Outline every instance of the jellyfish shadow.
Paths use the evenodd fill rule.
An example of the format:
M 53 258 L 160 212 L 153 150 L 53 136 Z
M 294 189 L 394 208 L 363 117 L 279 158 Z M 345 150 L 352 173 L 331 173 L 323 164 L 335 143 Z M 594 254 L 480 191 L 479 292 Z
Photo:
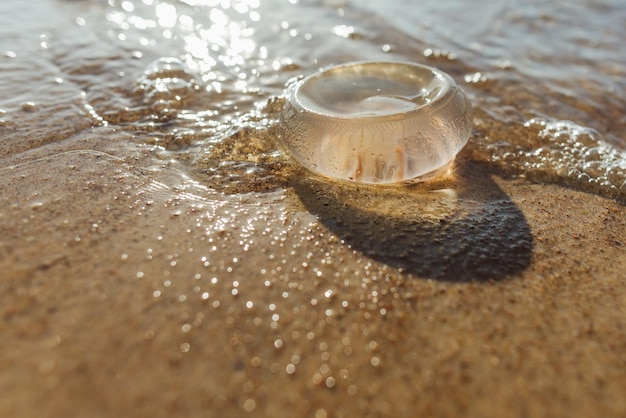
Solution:
M 303 205 L 326 227 L 355 250 L 372 259 L 424 278 L 455 282 L 500 280 L 520 273 L 530 265 L 533 246 L 531 231 L 521 210 L 493 180 L 494 168 L 485 164 L 471 161 L 458 161 L 453 179 L 434 184 L 397 187 L 375 187 L 333 183 L 312 177 L 301 177 L 293 182 L 293 187 Z

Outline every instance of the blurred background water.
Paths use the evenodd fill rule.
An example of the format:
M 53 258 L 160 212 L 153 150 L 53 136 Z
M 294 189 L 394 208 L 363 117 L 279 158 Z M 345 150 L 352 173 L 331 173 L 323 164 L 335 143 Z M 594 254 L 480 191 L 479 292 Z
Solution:
M 403 60 L 433 65 L 451 74 L 469 94 L 474 106 L 475 128 L 466 153 L 537 181 L 549 181 L 615 197 L 626 197 L 626 26 L 626 4 L 618 0 L 534 1 L 388 0 L 108 0 L 42 0 L 37 3 L 3 0 L 0 10 L 0 152 L 6 165 L 70 149 L 96 149 L 124 158 L 149 150 L 151 170 L 171 167 L 214 191 L 235 194 L 278 189 L 285 186 L 291 163 L 277 144 L 275 127 L 285 85 L 292 79 L 316 71 L 323 66 L 355 60 Z

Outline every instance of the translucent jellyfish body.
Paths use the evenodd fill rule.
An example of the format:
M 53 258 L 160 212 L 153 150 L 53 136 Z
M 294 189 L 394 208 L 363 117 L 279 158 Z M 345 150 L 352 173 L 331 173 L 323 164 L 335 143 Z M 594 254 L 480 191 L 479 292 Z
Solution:
M 292 85 L 288 92 L 280 123 L 282 140 L 292 156 L 306 167 L 320 174 L 338 179 L 369 183 L 390 183 L 425 179 L 445 169 L 467 142 L 472 128 L 472 111 L 468 99 L 450 76 L 432 67 L 402 62 L 358 62 L 331 67 L 309 76 Z

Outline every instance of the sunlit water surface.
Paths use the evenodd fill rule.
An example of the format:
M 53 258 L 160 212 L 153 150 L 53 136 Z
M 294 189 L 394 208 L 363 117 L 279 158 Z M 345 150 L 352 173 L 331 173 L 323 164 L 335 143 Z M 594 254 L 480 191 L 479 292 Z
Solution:
M 408 1 L 333 1 L 259 0 L 224 1 L 200 0 L 160 1 L 44 1 L 36 9 L 16 0 L 3 1 L 0 49 L 2 71 L 0 109 L 3 155 L 21 152 L 62 140 L 82 128 L 98 128 L 102 138 L 126 136 L 128 144 L 152 146 L 158 159 L 185 159 L 180 169 L 215 190 L 234 193 L 283 185 L 281 167 L 291 164 L 275 142 L 273 131 L 286 82 L 330 64 L 356 60 L 403 60 L 430 64 L 450 73 L 470 95 L 475 108 L 475 130 L 470 151 L 477 157 L 538 180 L 562 182 L 578 188 L 623 197 L 626 192 L 625 128 L 626 124 L 626 60 L 624 50 L 626 7 L 618 1 L 532 2 L 497 1 L 492 3 L 457 1 L 423 1 L 417 6 Z M 245 145 L 234 139 L 245 136 Z
M 496 1 L 491 3 L 458 1 L 423 1 L 417 6 L 410 2 L 258 0 L 224 1 L 200 0 L 160 1 L 43 1 L 36 9 L 16 0 L 3 1 L 0 49 L 2 69 L 0 111 L 3 155 L 22 152 L 63 140 L 83 129 L 96 127 L 103 142 L 107 136 L 125 137 L 128 145 L 153 147 L 158 160 L 183 159 L 180 169 L 212 189 L 232 193 L 283 186 L 284 168 L 290 163 L 276 143 L 274 129 L 286 82 L 330 64 L 356 60 L 403 60 L 430 64 L 450 73 L 469 94 L 475 107 L 475 129 L 470 148 L 474 156 L 537 180 L 555 181 L 586 190 L 623 198 L 626 192 L 625 128 L 626 124 L 626 62 L 623 46 L 626 6 L 617 1 L 533 2 Z

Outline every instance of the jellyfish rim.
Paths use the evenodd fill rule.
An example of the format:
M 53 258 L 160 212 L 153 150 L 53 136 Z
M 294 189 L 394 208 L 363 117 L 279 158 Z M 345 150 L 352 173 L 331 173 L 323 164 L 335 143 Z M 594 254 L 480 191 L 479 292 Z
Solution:
M 375 122 L 409 118 L 427 109 L 435 109 L 446 104 L 449 98 L 459 87 L 453 78 L 448 74 L 434 67 L 406 61 L 356 61 L 323 67 L 316 72 L 301 78 L 287 88 L 286 99 L 296 111 L 306 113 L 308 117 L 325 120 L 350 121 L 357 121 L 361 123 Z M 378 68 L 391 66 L 396 67 L 402 67 L 413 71 L 418 70 L 423 71 L 442 82 L 444 89 L 437 95 L 436 99 L 429 102 L 404 111 L 375 115 L 365 115 L 359 116 L 328 112 L 323 112 L 308 105 L 302 96 L 302 90 L 315 81 L 331 76 L 335 73 L 345 70 L 354 69 L 358 67 L 364 68 L 369 67 Z

